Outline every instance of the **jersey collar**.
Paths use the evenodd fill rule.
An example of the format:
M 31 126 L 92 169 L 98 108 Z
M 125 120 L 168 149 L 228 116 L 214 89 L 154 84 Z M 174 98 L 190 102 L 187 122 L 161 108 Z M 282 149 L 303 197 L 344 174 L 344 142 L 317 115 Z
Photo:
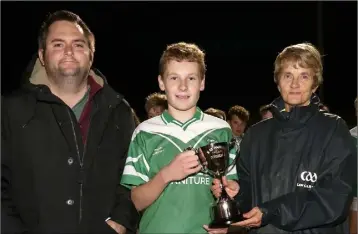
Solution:
M 167 123 L 167 125 L 171 123 L 175 124 L 185 129 L 192 123 L 203 119 L 204 115 L 204 114 L 199 107 L 196 107 L 196 110 L 193 117 L 185 122 L 183 123 L 178 120 L 177 120 L 171 116 L 167 110 L 166 110 L 162 113 L 161 118 L 166 125 Z

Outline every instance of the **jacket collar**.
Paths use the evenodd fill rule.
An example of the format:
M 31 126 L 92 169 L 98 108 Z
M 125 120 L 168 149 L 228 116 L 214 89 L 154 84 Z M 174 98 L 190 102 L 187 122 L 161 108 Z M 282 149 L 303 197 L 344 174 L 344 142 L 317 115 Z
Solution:
M 285 111 L 285 104 L 281 96 L 277 98 L 272 102 L 270 106 L 274 117 L 276 120 L 287 125 L 291 126 L 302 125 L 306 123 L 309 119 L 317 113 L 319 112 L 319 105 L 320 101 L 318 96 L 314 93 L 311 97 L 309 106 L 298 106 L 292 107 L 290 112 Z
M 43 85 L 48 86 L 49 82 L 48 77 L 46 73 L 46 71 L 43 65 L 41 64 L 39 59 L 37 58 L 32 70 L 31 74 L 29 77 L 28 82 L 34 85 Z M 102 87 L 104 86 L 104 83 L 107 83 L 105 79 L 103 78 L 92 69 L 91 69 L 89 73 L 89 77 L 90 75 L 96 83 Z
M 34 57 L 35 62 L 31 61 L 33 65 L 32 72 L 29 68 L 27 76 L 25 79 L 24 88 L 29 91 L 35 93 L 38 100 L 40 100 L 58 103 L 63 103 L 59 98 L 52 94 L 48 86 L 49 82 L 47 74 L 45 69 L 42 65 L 37 57 Z M 108 104 L 112 106 L 118 104 L 123 100 L 123 96 L 117 93 L 109 86 L 107 81 L 104 75 L 96 68 L 92 68 L 89 73 L 89 82 L 92 86 L 94 85 L 99 87 L 98 93 L 103 93 L 104 98 Z

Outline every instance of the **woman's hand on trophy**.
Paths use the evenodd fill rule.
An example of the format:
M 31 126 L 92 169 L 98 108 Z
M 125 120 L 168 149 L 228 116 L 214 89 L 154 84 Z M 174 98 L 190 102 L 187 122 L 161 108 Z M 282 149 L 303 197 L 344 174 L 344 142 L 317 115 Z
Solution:
M 245 220 L 232 224 L 234 226 L 239 226 L 251 228 L 252 227 L 260 227 L 261 225 L 263 213 L 261 211 L 258 207 L 254 207 L 253 209 L 243 215 L 243 216 L 245 219 Z
M 236 181 L 232 180 L 227 180 L 227 178 L 225 176 L 221 178 L 223 183 L 221 186 L 221 182 L 219 179 L 215 179 L 213 180 L 213 184 L 211 188 L 211 190 L 213 194 L 216 198 L 219 198 L 221 196 L 222 190 L 222 186 L 224 187 L 227 194 L 232 198 L 236 196 L 238 194 L 239 190 L 239 185 Z
M 210 234 L 226 234 L 228 232 L 228 228 L 219 228 L 213 229 L 208 227 L 208 225 L 205 225 L 203 226 L 206 231 Z
M 196 173 L 200 171 L 202 167 L 199 162 L 198 157 L 193 150 L 189 150 L 181 153 L 176 156 L 165 169 L 164 173 L 165 181 L 168 183 L 172 181 L 176 181 L 181 180 L 188 176 L 189 175 Z

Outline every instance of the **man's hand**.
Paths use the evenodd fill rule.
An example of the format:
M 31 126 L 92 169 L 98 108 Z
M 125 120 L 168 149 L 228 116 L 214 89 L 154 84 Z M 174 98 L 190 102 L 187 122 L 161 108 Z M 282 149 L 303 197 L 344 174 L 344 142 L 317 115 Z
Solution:
M 243 216 L 245 219 L 245 220 L 232 224 L 234 226 L 239 226 L 252 228 L 250 227 L 260 227 L 261 225 L 262 218 L 263 214 L 259 208 L 258 207 L 254 207 L 252 210 L 247 213 L 243 214 Z
M 208 227 L 208 225 L 205 225 L 203 226 L 206 231 L 210 234 L 226 234 L 228 232 L 228 228 L 221 228 L 213 229 Z
M 165 182 L 168 183 L 172 181 L 176 181 L 181 180 L 185 178 L 189 175 L 199 172 L 201 170 L 201 166 L 198 160 L 198 157 L 193 150 L 188 150 L 190 151 L 186 151 L 179 154 L 173 159 L 169 165 L 164 168 L 163 167 L 162 175 Z
M 228 195 L 232 198 L 236 196 L 238 194 L 239 190 L 239 186 L 237 182 L 232 180 L 227 180 L 225 176 L 221 179 L 223 180 L 223 184 L 221 186 L 221 183 L 219 179 L 215 179 L 213 180 L 213 184 L 211 188 L 211 190 L 215 197 L 218 198 L 220 197 L 222 192 L 222 188 L 221 188 L 223 185 Z
M 106 221 L 108 225 L 114 229 L 118 234 L 125 234 L 126 232 L 126 228 L 123 226 L 111 220 L 108 220 Z

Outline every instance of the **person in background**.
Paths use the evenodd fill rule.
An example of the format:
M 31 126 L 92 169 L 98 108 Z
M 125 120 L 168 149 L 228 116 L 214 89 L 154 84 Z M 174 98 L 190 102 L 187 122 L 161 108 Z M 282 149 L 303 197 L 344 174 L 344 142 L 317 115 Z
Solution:
M 261 121 L 262 120 L 268 119 L 273 117 L 272 113 L 270 109 L 271 109 L 271 106 L 269 105 L 264 105 L 260 107 L 259 112 L 261 117 Z
M 209 108 L 205 110 L 204 113 L 217 117 L 226 121 L 226 116 L 225 112 L 219 109 L 213 108 Z
M 147 114 L 147 118 L 149 119 L 162 114 L 163 112 L 163 111 L 167 109 L 167 98 L 165 94 L 157 93 L 152 93 L 146 98 L 145 109 Z
M 240 150 L 240 144 L 247 126 L 248 124 L 249 119 L 250 115 L 248 110 L 247 110 L 243 107 L 238 105 L 234 105 L 236 106 L 233 106 L 229 109 L 227 117 L 227 121 L 232 129 L 233 137 L 235 140 L 235 146 L 236 152 L 237 154 Z
M 234 105 L 236 106 L 233 106 L 229 109 L 227 117 L 227 121 L 229 124 L 235 137 L 242 137 L 242 136 L 246 129 L 249 119 L 250 115 L 248 110 L 247 110 L 243 107 L 238 105 Z

